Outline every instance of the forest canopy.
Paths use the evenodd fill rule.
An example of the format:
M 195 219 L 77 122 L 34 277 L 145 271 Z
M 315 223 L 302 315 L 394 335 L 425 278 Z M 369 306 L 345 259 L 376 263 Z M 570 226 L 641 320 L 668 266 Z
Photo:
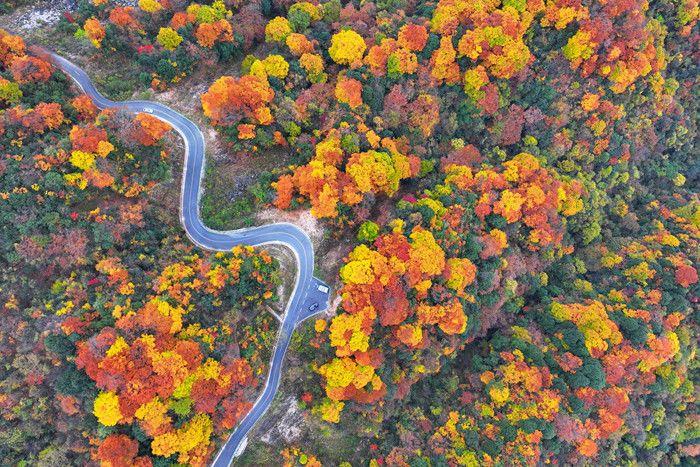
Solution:
M 298 416 L 299 434 L 288 439 L 253 430 L 241 464 L 404 466 L 591 464 L 689 465 L 700 455 L 700 416 L 697 411 L 700 200 L 698 193 L 698 53 L 700 9 L 697 0 L 544 0 L 206 1 L 142 0 L 131 6 L 108 0 L 82 0 L 57 23 L 54 34 L 80 50 L 87 68 L 108 60 L 128 60 L 136 72 L 135 89 L 163 100 L 195 93 L 193 115 L 220 151 L 209 163 L 213 172 L 252 170 L 244 204 L 251 219 L 313 219 L 321 230 L 316 262 L 338 297 L 330 311 L 299 327 L 279 399 Z M 0 457 L 12 462 L 99 463 L 103 465 L 205 465 L 250 407 L 264 380 L 277 325 L 263 310 L 276 306 L 284 269 L 270 252 L 244 247 L 214 255 L 191 245 L 164 199 L 176 204 L 181 149 L 168 125 L 149 115 L 100 110 L 42 55 L 17 35 L 0 31 L 0 201 L 2 261 L 0 351 L 6 364 L 0 373 Z M 225 199 L 207 198 L 204 221 L 218 228 L 240 190 L 227 187 Z

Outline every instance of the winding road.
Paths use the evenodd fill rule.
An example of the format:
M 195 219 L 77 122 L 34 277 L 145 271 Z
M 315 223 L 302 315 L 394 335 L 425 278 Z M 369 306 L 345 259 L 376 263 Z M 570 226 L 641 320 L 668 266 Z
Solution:
M 268 244 L 278 244 L 289 248 L 296 258 L 297 272 L 295 285 L 286 307 L 263 390 L 251 409 L 234 430 L 214 460 L 213 465 L 219 467 L 230 466 L 234 457 L 242 452 L 247 442 L 247 435 L 269 407 L 279 386 L 284 358 L 294 331 L 297 325 L 311 316 L 325 310 L 328 306 L 328 288 L 323 282 L 313 276 L 314 266 L 314 255 L 313 246 L 307 234 L 291 223 L 277 223 L 231 231 L 214 231 L 205 226 L 200 217 L 199 208 L 205 164 L 205 140 L 198 126 L 181 114 L 164 105 L 149 101 L 129 101 L 115 102 L 106 98 L 99 93 L 86 73 L 79 67 L 61 56 L 51 53 L 52 61 L 65 73 L 90 97 L 100 109 L 119 108 L 134 113 L 148 113 L 170 124 L 182 136 L 185 146 L 180 205 L 180 219 L 188 236 L 193 243 L 206 250 L 227 251 L 237 245 L 261 246 Z

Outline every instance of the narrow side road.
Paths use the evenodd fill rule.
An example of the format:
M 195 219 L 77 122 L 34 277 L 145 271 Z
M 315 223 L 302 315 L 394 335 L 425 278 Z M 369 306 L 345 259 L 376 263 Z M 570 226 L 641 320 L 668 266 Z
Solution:
M 237 426 L 214 460 L 213 465 L 219 467 L 230 466 L 234 457 L 241 453 L 247 442 L 247 435 L 270 406 L 279 386 L 284 358 L 296 326 L 308 317 L 323 311 L 328 307 L 329 289 L 323 282 L 313 276 L 314 264 L 313 246 L 307 234 L 291 223 L 277 223 L 231 231 L 214 231 L 205 226 L 200 217 L 199 209 L 205 163 L 205 144 L 203 135 L 197 125 L 183 115 L 160 103 L 148 101 L 130 101 L 114 102 L 101 95 L 85 72 L 67 59 L 52 53 L 51 57 L 56 65 L 74 81 L 95 103 L 100 108 L 121 108 L 134 113 L 148 113 L 170 124 L 183 138 L 185 149 L 180 202 L 180 219 L 189 238 L 201 248 L 218 251 L 228 251 L 236 245 L 262 246 L 268 244 L 278 244 L 288 247 L 294 254 L 297 265 L 296 281 L 282 320 L 264 388 L 250 411 Z

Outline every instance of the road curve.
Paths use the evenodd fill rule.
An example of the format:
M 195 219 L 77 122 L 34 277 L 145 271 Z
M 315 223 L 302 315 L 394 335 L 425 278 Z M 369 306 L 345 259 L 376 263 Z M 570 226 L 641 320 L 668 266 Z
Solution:
M 287 247 L 294 253 L 297 269 L 295 285 L 286 307 L 263 390 L 251 409 L 234 430 L 212 463 L 216 467 L 227 467 L 245 447 L 247 434 L 269 407 L 279 386 L 283 361 L 295 327 L 305 319 L 326 309 L 328 305 L 328 293 L 319 292 L 319 287 L 326 284 L 313 276 L 314 264 L 314 253 L 312 243 L 304 231 L 289 223 L 277 223 L 230 231 L 217 231 L 207 228 L 200 219 L 199 208 L 205 164 L 205 144 L 203 135 L 197 125 L 183 115 L 160 103 L 148 101 L 128 101 L 114 102 L 101 95 L 85 72 L 79 67 L 61 56 L 51 53 L 52 61 L 65 73 L 90 97 L 100 109 L 119 108 L 133 113 L 146 112 L 170 124 L 182 136 L 185 146 L 180 205 L 180 219 L 189 238 L 201 248 L 218 251 L 228 251 L 236 245 L 260 246 L 268 244 L 279 244 Z M 319 304 L 316 309 L 308 310 L 313 303 Z

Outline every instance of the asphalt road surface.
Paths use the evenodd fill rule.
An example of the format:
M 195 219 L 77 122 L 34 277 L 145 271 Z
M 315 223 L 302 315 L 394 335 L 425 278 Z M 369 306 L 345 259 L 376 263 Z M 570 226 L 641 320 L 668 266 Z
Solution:
M 289 223 L 277 223 L 231 231 L 214 231 L 204 225 L 198 213 L 205 162 L 205 144 L 203 136 L 196 124 L 179 113 L 162 104 L 148 101 L 130 101 L 114 102 L 101 95 L 83 70 L 63 57 L 51 53 L 53 61 L 101 108 L 119 108 L 135 113 L 148 113 L 170 124 L 183 138 L 185 145 L 184 163 L 180 205 L 180 219 L 189 238 L 199 247 L 210 250 L 227 251 L 239 244 L 255 246 L 278 244 L 288 247 L 294 254 L 298 266 L 295 286 L 283 317 L 270 365 L 270 369 L 262 392 L 250 411 L 237 426 L 214 460 L 213 465 L 219 467 L 230 466 L 234 457 L 241 453 L 247 442 L 247 435 L 269 407 L 279 386 L 283 361 L 295 327 L 306 318 L 323 311 L 328 307 L 329 294 L 318 289 L 326 284 L 313 276 L 314 264 L 314 253 L 312 243 L 304 231 Z

